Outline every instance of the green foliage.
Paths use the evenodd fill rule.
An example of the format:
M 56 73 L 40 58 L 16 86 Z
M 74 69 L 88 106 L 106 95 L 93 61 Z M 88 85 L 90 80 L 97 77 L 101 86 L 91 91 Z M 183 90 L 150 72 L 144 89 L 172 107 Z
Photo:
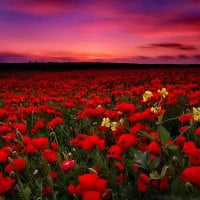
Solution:
M 167 144 L 168 140 L 169 138 L 170 140 L 170 134 L 164 126 L 160 125 L 158 128 L 159 136 L 160 141 L 165 145 Z

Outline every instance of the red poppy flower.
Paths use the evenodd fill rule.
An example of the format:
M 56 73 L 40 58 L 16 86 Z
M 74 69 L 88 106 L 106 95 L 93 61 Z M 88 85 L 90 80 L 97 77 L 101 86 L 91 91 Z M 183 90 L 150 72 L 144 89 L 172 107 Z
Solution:
M 195 167 L 194 166 L 190 167 L 185 168 L 185 170 L 181 173 L 180 178 L 185 182 L 190 182 L 195 185 L 195 186 L 200 187 L 200 167 Z
M 194 118 L 192 114 L 184 114 L 179 117 L 178 118 L 179 121 L 183 123 L 189 122 L 193 120 L 194 120 Z
M 76 193 L 76 189 L 75 185 L 71 184 L 69 185 L 68 185 L 67 189 L 70 194 L 72 194 Z
M 26 164 L 26 160 L 24 159 L 19 158 L 17 159 L 13 159 L 13 163 L 14 169 L 20 172 L 25 168 Z
M 150 182 L 149 177 L 145 174 L 140 174 L 140 175 L 137 181 L 137 188 L 142 192 L 146 191 L 148 189 Z
M 56 142 L 52 142 L 50 145 L 51 147 L 54 151 L 58 151 L 59 147 Z
M 8 111 L 2 108 L 0 110 L 0 118 L 2 118 L 8 115 Z
M 99 178 L 100 177 L 96 174 L 86 174 L 79 176 L 78 179 L 80 183 L 81 189 L 90 191 L 91 190 L 96 190 L 96 184 Z
M 129 134 L 124 134 L 120 136 L 117 143 L 118 143 L 119 146 L 123 149 L 127 149 L 131 147 L 132 145 L 137 144 L 137 137 L 135 135 Z
M 99 140 L 99 143 L 97 144 L 98 148 L 100 151 L 104 151 L 105 149 L 105 140 L 101 140 L 103 139 Z
M 134 112 L 138 109 L 137 108 L 134 104 L 126 103 L 118 103 L 115 108 L 117 109 L 115 110 L 118 110 L 125 114 L 129 114 Z
M 89 136 L 84 139 L 86 140 L 83 140 L 82 147 L 83 149 L 87 150 L 91 150 L 96 147 L 96 145 L 100 144 L 99 143 L 99 139 L 100 140 L 98 136 Z
M 8 157 L 8 153 L 2 150 L 0 150 L 0 163 L 4 162 L 5 163 L 6 162 Z
M 123 183 L 125 178 L 123 173 L 120 173 L 117 177 L 115 181 L 116 185 L 117 183 L 118 185 Z
M 102 178 L 99 178 L 96 184 L 96 190 L 100 192 L 102 194 L 106 192 L 107 190 L 107 180 Z
M 68 172 L 66 171 L 70 170 L 74 168 L 76 163 L 75 160 L 67 159 L 69 160 L 64 160 L 60 166 L 61 170 L 65 172 Z
M 120 146 L 118 145 L 114 145 L 110 147 L 108 151 L 109 153 L 110 154 L 106 157 L 111 158 L 115 158 L 119 160 L 122 160 L 122 150 Z
M 23 123 L 16 123 L 18 124 L 14 124 L 14 128 L 20 132 L 21 134 L 25 134 L 27 131 L 27 125 Z
M 3 195 L 4 194 L 11 189 L 13 184 L 15 181 L 9 177 L 3 177 L 2 172 L 0 172 L 0 195 Z
M 44 151 L 43 149 L 42 156 L 43 158 L 47 160 L 48 163 L 52 164 L 56 162 L 57 160 L 57 156 L 56 152 L 50 149 L 45 149 Z
M 42 192 L 44 196 L 46 196 L 50 195 L 53 191 L 51 187 L 52 186 L 47 185 L 43 187 Z
M 48 145 L 49 141 L 47 137 L 38 137 L 40 138 L 35 138 L 32 140 L 34 145 L 38 150 L 42 150 L 46 149 L 47 145 Z
M 180 147 L 182 147 L 185 141 L 186 141 L 186 137 L 182 136 L 178 136 L 176 139 L 176 144 Z
M 192 141 L 188 141 L 190 142 L 184 142 L 183 149 L 183 151 L 187 154 L 196 149 L 196 146 L 194 142 Z
M 115 165 L 121 173 L 122 172 L 123 172 L 125 168 L 124 167 L 122 163 L 120 162 L 116 162 Z
M 1 134 L 11 131 L 11 128 L 8 126 L 4 125 L 0 125 L 0 134 Z
M 162 190 L 169 189 L 169 185 L 168 178 L 169 177 L 165 176 L 160 180 L 154 180 L 152 181 L 152 185 L 157 189 Z
M 25 152 L 29 154 L 32 155 L 37 152 L 38 152 L 38 151 L 32 143 L 31 143 L 27 145 L 26 145 L 24 149 L 24 153 Z
M 52 128 L 53 129 L 57 126 L 63 123 L 64 121 L 62 118 L 58 117 L 55 118 L 51 120 L 51 121 L 47 123 L 47 128 L 50 128 L 48 129 Z
M 101 194 L 99 192 L 95 191 L 86 191 L 88 192 L 84 192 L 83 197 L 82 199 L 85 200 L 101 200 Z
M 58 179 L 59 175 L 58 172 L 54 171 L 50 171 L 49 174 L 49 175 L 53 180 Z
M 161 149 L 159 145 L 157 145 L 159 144 L 154 141 L 153 141 L 147 146 L 147 150 L 151 153 L 158 155 L 162 154 L 161 153 Z
M 195 131 L 196 136 L 197 135 L 200 135 L 200 127 L 198 127 Z

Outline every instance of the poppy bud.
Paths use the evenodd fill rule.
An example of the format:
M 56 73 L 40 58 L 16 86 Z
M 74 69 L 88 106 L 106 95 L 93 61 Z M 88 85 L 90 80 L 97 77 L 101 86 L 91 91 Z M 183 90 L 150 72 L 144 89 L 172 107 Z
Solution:
M 185 183 L 186 191 L 190 192 L 193 191 L 193 185 L 189 182 L 187 182 Z

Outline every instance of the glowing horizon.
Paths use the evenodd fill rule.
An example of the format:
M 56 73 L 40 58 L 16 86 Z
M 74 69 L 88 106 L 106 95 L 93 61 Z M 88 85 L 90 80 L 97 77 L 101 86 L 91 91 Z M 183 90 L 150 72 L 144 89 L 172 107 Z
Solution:
M 75 2 L 71 0 L 41 0 L 37 2 L 33 0 L 1 0 L 0 9 L 0 47 L 0 62 L 27 62 L 31 61 L 58 62 L 74 62 L 78 61 L 105 62 L 170 63 L 193 63 L 200 64 L 200 0 L 137 0 L 133 1 L 129 0 L 123 1 L 115 0 L 91 1 L 87 0 L 83 1 L 79 0 Z

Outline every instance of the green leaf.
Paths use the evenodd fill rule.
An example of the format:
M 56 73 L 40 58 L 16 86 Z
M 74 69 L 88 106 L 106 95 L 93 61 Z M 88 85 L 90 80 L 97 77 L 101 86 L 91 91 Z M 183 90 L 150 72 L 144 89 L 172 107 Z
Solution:
M 140 151 L 135 151 L 134 154 L 134 160 L 135 162 L 139 162 L 141 160 L 143 153 Z
M 162 114 L 158 116 L 158 124 L 161 124 L 164 114 Z
M 161 169 L 160 179 L 162 179 L 166 174 L 167 170 L 169 167 L 170 166 L 165 166 L 167 165 L 163 166 L 162 171 Z
M 147 161 L 148 163 L 150 157 L 150 153 L 147 151 L 144 152 L 144 153 L 140 151 L 136 151 L 135 153 L 134 151 L 134 161 L 139 165 L 143 167 L 141 168 L 147 169 L 149 168 L 147 164 Z
M 156 139 L 154 137 L 150 135 L 146 132 L 144 131 L 139 131 L 149 139 L 154 141 Z
M 166 130 L 164 126 L 159 126 L 158 130 L 159 134 L 160 141 L 161 140 L 164 144 L 165 145 L 166 145 L 168 140 L 170 137 L 170 133 Z
M 30 198 L 31 192 L 32 194 L 30 187 L 28 185 L 24 188 L 23 184 L 22 184 L 21 180 L 18 180 L 17 188 L 18 190 L 18 196 L 20 200 L 29 200 Z
M 152 174 L 151 172 L 149 176 L 151 180 L 159 180 L 160 178 L 160 176 L 157 171 L 153 171 Z
M 176 196 L 182 196 L 180 195 L 185 194 L 185 186 L 184 182 L 183 182 L 179 179 L 174 179 L 171 184 L 170 189 L 172 194 Z
M 174 145 L 170 145 L 169 144 L 168 149 L 173 150 L 177 150 L 178 148 L 178 147 Z
M 158 157 L 154 157 L 156 158 L 154 159 L 152 164 L 154 168 L 154 169 L 158 167 L 161 161 L 161 156 L 156 156 Z
M 31 190 L 29 186 L 27 185 L 25 189 L 24 190 L 24 195 L 25 199 L 29 200 L 31 198 L 29 198 L 31 194 Z

